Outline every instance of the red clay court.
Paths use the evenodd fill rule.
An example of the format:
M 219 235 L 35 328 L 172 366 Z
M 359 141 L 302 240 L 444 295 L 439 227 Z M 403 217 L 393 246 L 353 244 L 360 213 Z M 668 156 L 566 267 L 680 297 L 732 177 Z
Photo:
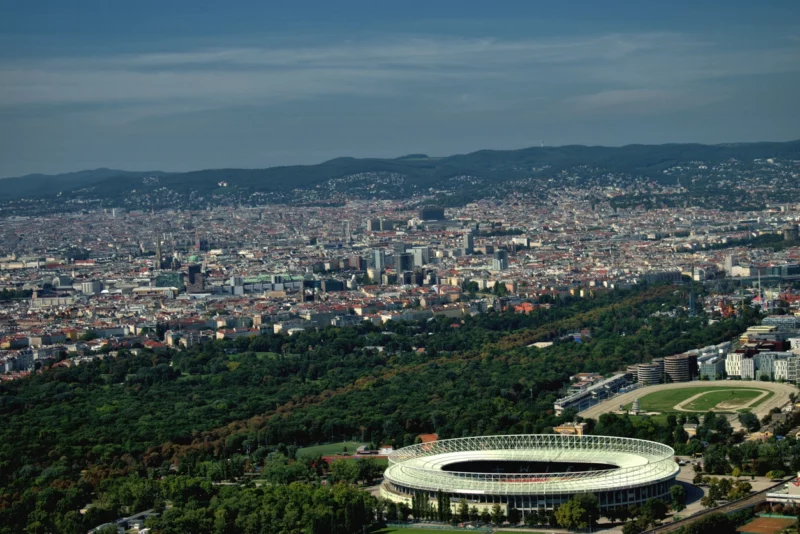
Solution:
M 775 534 L 792 525 L 796 522 L 792 519 L 782 518 L 760 517 L 736 529 L 740 532 L 748 534 Z

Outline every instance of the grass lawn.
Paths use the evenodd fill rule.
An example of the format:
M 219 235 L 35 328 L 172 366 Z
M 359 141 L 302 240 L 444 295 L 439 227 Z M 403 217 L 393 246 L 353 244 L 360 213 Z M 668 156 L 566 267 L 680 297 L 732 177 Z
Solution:
M 720 402 L 727 399 L 725 395 L 730 396 L 730 389 L 744 396 L 751 395 L 745 400 L 751 400 L 766 390 L 751 388 L 737 387 L 731 383 L 731 387 L 705 387 L 701 385 L 677 389 L 672 389 L 653 392 L 639 398 L 640 408 L 645 411 L 676 412 L 673 407 L 693 396 L 706 391 L 710 393 L 697 398 L 687 409 L 695 410 L 699 412 L 705 412 Z M 769 392 L 762 401 L 772 396 L 773 392 Z M 711 401 L 702 401 L 711 394 Z M 708 405 L 713 399 L 717 400 L 712 404 Z M 746 401 L 741 401 L 740 405 Z
M 313 456 L 317 455 L 326 456 L 331 456 L 341 454 L 345 451 L 353 456 L 360 445 L 368 445 L 364 443 L 350 441 L 348 442 L 343 442 L 307 447 L 302 448 L 298 450 L 298 457 L 303 456 Z M 346 446 L 346 451 L 344 449 Z
M 762 394 L 764 392 L 757 390 L 735 389 L 733 390 L 710 391 L 685 406 L 686 409 L 704 412 L 716 407 L 722 403 L 721 409 L 733 410 L 738 408 Z

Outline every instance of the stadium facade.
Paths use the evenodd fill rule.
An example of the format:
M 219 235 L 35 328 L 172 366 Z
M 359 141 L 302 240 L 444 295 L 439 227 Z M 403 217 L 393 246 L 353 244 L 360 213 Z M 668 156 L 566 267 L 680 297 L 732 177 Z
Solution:
M 554 435 L 520 435 L 472 437 L 441 440 L 402 448 L 389 455 L 389 463 L 381 489 L 382 496 L 397 502 L 410 503 L 414 494 L 426 494 L 434 500 L 439 490 L 449 495 L 454 511 L 462 499 L 482 510 L 497 504 L 522 510 L 553 510 L 576 494 L 592 493 L 597 496 L 602 511 L 642 503 L 652 498 L 669 499 L 669 492 L 680 469 L 674 461 L 674 449 L 660 443 L 621 437 Z

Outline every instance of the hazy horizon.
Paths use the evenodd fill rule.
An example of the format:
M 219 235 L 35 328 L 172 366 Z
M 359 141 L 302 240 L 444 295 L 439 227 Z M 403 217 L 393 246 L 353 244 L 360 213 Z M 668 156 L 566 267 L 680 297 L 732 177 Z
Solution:
M 352 157 L 358 159 L 397 159 L 411 155 L 423 154 L 429 158 L 436 159 L 469 154 L 476 151 L 462 151 L 449 154 L 431 154 L 423 152 L 411 152 L 397 155 L 379 156 L 366 155 L 362 156 L 351 156 L 346 154 L 320 161 L 290 163 L 257 167 L 237 167 L 233 166 L 221 167 L 190 168 L 173 170 L 154 168 L 139 168 L 141 169 L 106 167 L 91 167 L 65 170 L 60 172 L 46 173 L 35 172 L 12 176 L 0 176 L 0 180 L 12 178 L 18 178 L 30 175 L 58 176 L 87 171 L 108 170 L 131 172 L 145 172 L 150 171 L 154 172 L 185 173 L 206 170 L 223 169 L 229 168 L 234 169 L 260 169 L 273 167 L 306 166 L 319 165 L 340 157 L 347 158 Z M 626 146 L 641 145 L 654 146 L 684 144 L 701 144 L 706 146 L 763 143 L 782 143 L 800 141 L 799 138 L 779 141 L 770 140 L 750 141 L 724 141 L 717 143 L 668 142 L 660 143 L 630 143 L 622 145 L 584 145 L 578 144 L 544 145 L 545 148 L 557 148 L 569 146 L 599 147 L 610 148 L 622 148 Z M 531 145 L 519 147 L 488 149 L 486 150 L 507 151 L 522 150 L 539 147 L 542 145 Z
M 583 1 L 562 5 L 510 2 L 497 6 L 470 2 L 406 3 L 399 7 L 361 2 L 324 3 L 239 2 L 234 6 L 204 6 L 184 0 L 166 3 L 146 1 L 112 7 L 100 0 L 87 0 L 73 5 L 50 1 L 7 6 L 0 27 L 0 177 L 53 174 L 100 168 L 178 172 L 211 168 L 253 168 L 316 163 L 343 156 L 389 158 L 417 152 L 439 157 L 485 149 L 509 150 L 540 145 L 604 145 L 786 141 L 800 138 L 800 101 L 800 10 L 795 2 L 712 1 L 697 5 L 682 1 L 660 6 L 621 1 L 609 6 Z

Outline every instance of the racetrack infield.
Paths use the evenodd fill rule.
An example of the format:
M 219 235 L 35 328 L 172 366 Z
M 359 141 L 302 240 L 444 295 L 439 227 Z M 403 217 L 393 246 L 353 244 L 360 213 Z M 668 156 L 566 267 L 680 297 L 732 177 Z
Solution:
M 729 412 L 744 408 L 753 408 L 770 396 L 774 393 L 765 390 L 753 389 L 726 389 L 718 391 L 707 391 L 700 394 L 699 396 L 691 397 L 682 403 L 675 406 L 675 410 L 683 410 L 699 412 L 705 412 L 710 410 L 721 412 Z

